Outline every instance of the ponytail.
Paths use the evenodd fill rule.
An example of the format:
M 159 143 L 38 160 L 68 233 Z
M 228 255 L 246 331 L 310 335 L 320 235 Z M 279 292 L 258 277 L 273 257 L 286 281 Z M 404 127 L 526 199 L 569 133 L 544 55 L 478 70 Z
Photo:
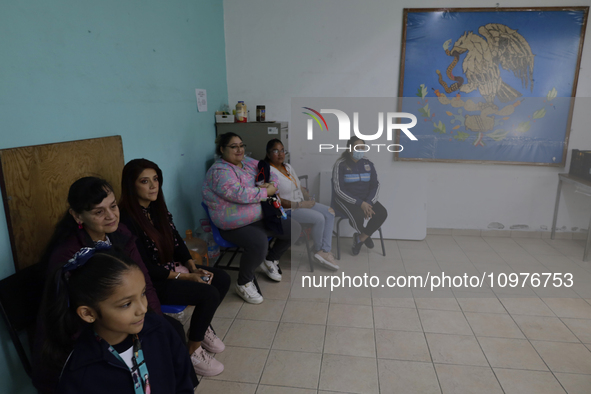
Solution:
M 83 326 L 75 314 L 71 312 L 68 305 L 69 299 L 67 291 L 67 286 L 62 276 L 61 267 L 58 267 L 48 279 L 45 289 L 45 293 L 41 307 L 41 316 L 47 337 L 43 344 L 42 355 L 44 362 L 49 366 L 62 366 L 73 347 L 73 337 Z
M 121 285 L 121 278 L 124 273 L 133 268 L 138 268 L 135 262 L 116 250 L 108 249 L 83 248 L 71 259 L 67 263 L 55 270 L 46 283 L 44 299 L 41 308 L 41 317 L 47 337 L 42 350 L 42 356 L 45 363 L 52 366 L 62 366 L 73 348 L 77 333 L 86 325 L 78 316 L 77 311 L 78 306 L 88 306 L 93 308 L 100 317 L 99 303 L 110 297 L 116 287 Z

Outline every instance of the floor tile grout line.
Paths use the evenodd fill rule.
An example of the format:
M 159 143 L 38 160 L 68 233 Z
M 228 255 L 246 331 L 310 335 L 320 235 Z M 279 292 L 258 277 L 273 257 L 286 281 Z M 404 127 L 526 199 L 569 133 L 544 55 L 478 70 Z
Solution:
M 493 292 L 495 295 L 497 300 L 502 306 L 510 317 L 513 322 L 517 327 L 527 341 L 531 347 L 536 353 L 541 361 L 543 362 L 546 367 L 548 371 L 550 371 L 558 383 L 562 386 L 562 385 L 552 370 L 544 359 L 532 343 L 521 327 L 517 322 L 513 316 L 508 310 L 507 308 L 499 298 L 497 294 Z M 496 371 L 494 369 L 491 364 L 491 368 L 502 390 L 505 391 L 500 380 L 497 375 Z M 476 338 L 479 344 L 483 353 L 488 360 L 486 354 L 477 336 Z M 528 251 L 520 245 L 528 255 L 532 256 L 537 262 L 538 260 Z M 503 257 L 499 255 L 500 258 L 506 262 L 507 262 Z M 499 254 L 495 252 L 497 255 Z M 551 309 L 550 310 L 554 313 Z M 490 366 L 490 360 L 489 363 Z
M 318 373 L 318 379 L 316 391 L 318 392 L 320 389 L 321 380 L 322 374 L 322 368 L 324 360 L 324 352 L 326 345 L 326 338 L 328 334 L 328 318 L 330 311 L 330 305 L 329 303 L 326 319 L 322 349 L 320 360 L 320 365 Z
M 521 371 L 545 372 L 550 372 L 549 370 L 533 369 L 518 368 L 510 367 L 495 367 L 489 366 L 489 367 L 481 365 L 468 364 L 452 363 L 439 362 L 435 362 L 434 364 L 439 365 L 447 365 L 462 366 L 475 367 L 480 368 L 503 369 Z M 584 375 L 587 376 L 589 375 Z
M 562 324 L 564 324 L 567 328 L 579 341 L 582 344 L 586 347 L 585 344 L 581 338 L 571 329 L 569 325 L 564 322 L 561 317 L 557 317 Z M 579 319 L 582 320 L 590 320 L 588 319 Z M 566 319 L 568 319 L 567 317 Z
M 556 376 L 554 371 L 551 370 L 546 362 L 531 343 L 532 339 L 528 338 L 523 331 L 523 330 L 515 320 L 515 316 L 526 316 L 549 317 L 557 317 L 561 323 L 564 324 L 579 342 L 552 341 L 544 340 L 539 340 L 545 342 L 571 343 L 578 344 L 582 344 L 585 346 L 582 341 L 563 320 L 571 317 L 559 317 L 544 299 L 544 298 L 548 299 L 550 297 L 544 297 L 541 295 L 534 292 L 535 295 L 530 296 L 526 298 L 539 299 L 549 309 L 553 316 L 533 315 L 523 315 L 518 313 L 514 314 L 509 313 L 508 308 L 501 300 L 503 298 L 523 298 L 521 297 L 515 297 L 510 294 L 504 294 L 500 293 L 498 294 L 493 290 L 491 295 L 501 304 L 503 308 L 511 318 L 511 319 L 517 326 L 524 337 L 534 349 L 537 355 L 541 358 L 545 365 L 562 387 L 562 385 Z M 373 308 L 377 306 L 373 292 L 372 291 L 370 305 L 372 309 L 372 314 L 374 338 L 374 345 L 376 353 L 376 361 L 378 368 L 378 389 L 379 387 L 379 360 L 382 359 L 378 357 L 377 348 L 377 339 L 375 321 L 375 315 L 373 312 Z M 287 302 L 291 300 L 290 298 L 292 289 L 290 288 L 288 299 L 283 301 L 285 302 L 279 322 L 273 321 L 277 323 L 277 329 L 275 332 L 274 338 L 267 354 L 267 359 L 265 362 L 265 367 L 268 362 L 269 356 L 276 338 L 279 326 L 281 325 Z M 328 324 L 328 312 L 325 324 L 317 324 L 325 327 L 323 347 L 322 348 L 322 357 L 323 357 L 326 345 L 326 339 L 330 326 L 336 326 Z M 420 316 L 420 310 L 431 310 L 427 308 L 419 308 L 416 299 L 413 294 L 414 309 L 416 309 L 421 323 L 421 328 L 423 332 L 424 337 L 425 333 Z M 479 337 L 476 336 L 465 314 L 465 309 L 459 304 L 457 295 L 453 294 L 462 314 L 468 323 L 473 333 L 473 336 L 478 340 Z M 244 303 L 242 304 L 236 313 L 231 319 L 230 325 L 225 335 L 226 336 L 238 318 L 239 313 L 243 309 Z M 541 265 L 550 270 L 553 269 L 548 264 L 548 262 L 544 263 L 536 258 L 536 255 L 531 253 L 530 251 L 526 251 L 526 253 Z M 589 305 L 591 297 L 588 300 L 575 291 L 578 297 L 571 297 L 577 299 L 583 299 L 586 304 Z M 322 365 L 322 360 L 321 362 L 319 376 L 319 382 L 316 390 L 320 390 L 320 380 Z M 332 304 L 338 304 L 332 302 L 332 297 L 329 297 L 328 304 L 329 311 Z M 489 365 L 496 377 L 496 373 L 494 373 L 494 368 L 491 366 L 481 346 L 481 350 L 485 356 Z M 431 354 L 430 348 L 428 347 L 430 353 L 431 363 L 434 367 L 436 363 L 434 363 Z M 584 374 L 569 372 L 565 372 L 563 373 L 578 375 L 588 375 Z M 590 320 L 579 317 L 572 317 L 572 319 L 581 320 Z M 435 257 L 435 263 L 441 268 L 440 262 Z M 504 369 L 509 369 L 524 370 L 519 368 L 514 368 L 498 367 Z M 436 370 L 435 371 L 441 391 L 441 384 L 439 381 L 439 377 Z M 563 253 L 563 257 L 565 257 L 572 261 L 572 259 L 567 255 Z M 384 306 L 391 308 L 400 308 L 400 306 Z M 406 270 L 403 258 L 401 266 Z M 257 387 L 257 391 L 262 377 L 262 372 Z M 498 251 L 493 248 L 493 252 L 498 255 L 499 255 Z M 477 269 L 472 261 L 468 258 L 473 267 Z M 476 313 L 492 313 L 485 311 L 481 312 L 474 312 Z M 500 256 L 502 260 L 507 263 L 506 259 Z M 511 270 L 515 270 L 514 266 L 510 265 Z M 261 319 L 253 319 L 251 320 L 268 321 Z M 406 331 L 404 330 L 387 330 L 390 331 Z M 466 252 L 461 247 L 462 253 Z M 555 249 L 557 249 L 552 245 L 548 245 Z M 399 360 L 402 361 L 413 361 L 411 360 Z M 500 386 L 500 380 L 497 378 L 498 382 Z M 296 324 L 306 324 L 304 323 L 293 323 Z M 247 321 L 252 319 L 243 319 Z M 417 331 L 408 331 L 412 333 Z M 447 363 L 440 363 L 443 364 L 450 365 Z M 348 326 L 339 326 L 342 327 L 350 327 Z M 348 304 L 340 304 L 343 305 L 350 305 Z M 491 245 L 487 241 L 487 244 Z M 572 262 L 576 264 L 576 261 Z M 454 335 L 453 333 L 448 335 Z M 503 389 L 501 384 L 501 389 Z M 486 239 L 484 239 L 485 243 Z M 432 249 L 431 252 L 433 254 Z
M 541 342 L 561 343 L 564 344 L 580 344 L 584 345 L 583 343 L 577 342 L 559 341 L 555 340 L 539 339 L 531 339 L 525 336 L 522 338 L 509 337 L 505 336 L 504 337 L 500 336 L 483 335 L 479 335 L 476 337 L 481 338 L 489 338 L 504 339 L 521 340 L 525 340 Z
M 522 328 L 517 322 L 511 313 L 510 314 L 507 308 L 498 297 L 498 295 L 497 294 L 497 299 L 500 304 L 501 304 L 508 314 L 513 322 L 518 328 L 524 337 L 525 339 L 538 356 L 539 358 L 544 364 L 549 372 L 553 375 L 554 379 L 558 382 L 560 386 L 564 389 L 561 382 L 559 380 L 554 373 L 554 372 L 550 367 L 547 362 L 542 356 L 539 352 L 537 348 L 532 344 L 530 339 L 526 334 Z M 499 380 L 495 371 L 493 367 L 491 365 L 491 368 L 496 377 L 499 384 L 503 390 L 504 391 L 501 381 Z M 537 261 L 540 261 L 534 257 L 531 253 L 524 248 L 525 251 Z M 554 314 L 554 311 L 547 305 L 547 306 Z M 480 343 L 477 336 L 477 341 Z M 541 301 L 541 297 L 538 296 L 540 299 Z M 484 354 L 484 350 L 482 349 L 482 350 Z M 486 353 L 485 356 L 486 358 Z
M 256 390 L 255 393 L 257 392 L 260 385 L 261 385 L 261 381 L 264 374 L 265 368 L 267 367 L 267 363 L 269 362 L 270 355 L 277 333 L 279 329 L 280 324 L 278 321 L 277 326 L 274 335 L 268 350 L 267 351 L 267 356 L 264 364 L 259 377 Z M 281 318 L 283 315 L 287 302 L 286 302 L 283 308 L 282 314 Z
M 381 393 L 380 374 L 379 358 L 377 340 L 378 342 L 376 327 L 374 308 L 374 300 L 372 295 L 371 300 L 372 321 L 373 327 L 374 345 L 374 349 L 376 357 L 376 364 L 375 362 L 376 367 L 377 381 L 378 389 L 378 393 Z M 397 247 L 398 249 L 398 245 L 396 245 Z M 371 290 L 370 293 L 371 295 Z
M 417 308 L 417 313 L 423 334 L 423 336 L 429 352 L 429 356 L 431 360 L 431 364 L 437 380 L 441 394 L 444 392 L 441 380 L 438 372 L 433 358 L 432 353 L 431 347 L 427 338 L 427 334 L 423 325 L 423 322 L 417 305 L 416 300 L 413 292 L 413 299 Z M 432 254 L 431 246 L 427 242 L 427 246 Z M 436 260 L 437 266 L 441 268 L 438 262 Z M 454 242 L 457 246 L 457 243 L 454 238 Z M 461 305 L 460 308 L 461 311 Z M 456 301 L 457 303 L 457 298 Z
M 277 322 L 277 327 L 273 339 L 270 344 L 269 349 L 260 348 L 253 348 L 255 349 L 267 350 L 267 356 L 256 385 L 255 394 L 258 390 L 263 374 L 268 362 L 270 354 L 280 324 L 281 323 Z M 246 302 L 242 301 L 242 304 L 238 310 L 229 327 L 224 336 L 224 339 L 230 331 L 236 320 L 238 315 L 246 303 Z M 281 318 L 283 315 L 283 313 L 288 302 L 286 302 L 283 309 Z M 243 348 L 254 349 L 251 347 L 241 347 Z M 258 278 L 261 275 L 255 274 Z M 241 346 L 232 346 L 235 347 L 239 347 Z M 291 292 L 291 287 L 290 290 Z
M 493 374 L 499 386 L 504 393 L 505 391 L 501 383 L 490 362 L 489 358 L 483 348 L 474 331 L 474 329 L 470 323 L 461 304 L 458 300 L 456 294 L 454 293 L 455 298 L 460 308 L 462 315 L 470 328 L 471 331 L 476 340 L 481 351 L 487 363 L 489 368 Z M 468 256 L 467 256 L 469 260 L 475 268 L 474 263 L 470 260 Z M 502 304 L 498 298 L 496 298 L 502 306 Z M 486 241 L 486 240 L 483 241 L 490 247 Z

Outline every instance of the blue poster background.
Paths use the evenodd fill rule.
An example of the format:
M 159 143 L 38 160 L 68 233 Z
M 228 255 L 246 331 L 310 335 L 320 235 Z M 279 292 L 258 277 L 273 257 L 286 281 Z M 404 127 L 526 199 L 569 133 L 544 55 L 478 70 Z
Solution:
M 408 12 L 404 65 L 402 111 L 416 114 L 418 122 L 412 131 L 419 141 L 405 144 L 399 157 L 438 160 L 463 160 L 557 164 L 562 162 L 570 110 L 573 87 L 585 14 L 583 10 L 563 11 L 435 12 Z M 521 79 L 499 65 L 500 76 L 505 83 L 521 93 L 521 97 L 502 104 L 496 97 L 493 102 L 500 112 L 491 115 L 464 104 L 470 99 L 476 104 L 485 101 L 478 89 L 468 93 L 458 91 L 446 93 L 435 70 L 439 70 L 448 86 L 454 82 L 445 73 L 454 58 L 445 53 L 444 42 L 450 40 L 449 49 L 466 33 L 471 32 L 486 40 L 478 31 L 480 27 L 492 23 L 501 24 L 517 31 L 527 42 L 534 56 L 533 84 L 526 87 Z M 463 69 L 466 51 L 453 69 L 453 76 L 459 76 L 468 81 Z M 472 123 L 493 122 L 479 129 L 466 127 L 466 115 L 473 116 Z

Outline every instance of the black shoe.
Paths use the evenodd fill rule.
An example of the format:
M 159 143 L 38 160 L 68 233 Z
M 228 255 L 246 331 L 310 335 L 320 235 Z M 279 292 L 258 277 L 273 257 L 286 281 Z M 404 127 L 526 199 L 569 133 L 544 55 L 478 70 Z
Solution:
M 363 244 L 363 242 L 360 242 L 358 233 L 355 233 L 353 239 L 352 255 L 355 256 L 357 256 L 360 252 L 361 247 Z
M 372 237 L 368 237 L 364 242 L 364 243 L 369 249 L 373 249 L 374 247 L 374 243 L 372 239 L 370 238 Z

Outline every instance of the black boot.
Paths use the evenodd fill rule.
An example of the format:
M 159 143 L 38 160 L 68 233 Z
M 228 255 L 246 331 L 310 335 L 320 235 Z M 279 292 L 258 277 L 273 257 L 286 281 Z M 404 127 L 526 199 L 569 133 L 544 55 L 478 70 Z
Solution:
M 353 237 L 353 241 L 352 254 L 353 256 L 357 256 L 360 252 L 361 247 L 363 244 L 363 242 L 360 242 L 358 233 L 355 233 Z

